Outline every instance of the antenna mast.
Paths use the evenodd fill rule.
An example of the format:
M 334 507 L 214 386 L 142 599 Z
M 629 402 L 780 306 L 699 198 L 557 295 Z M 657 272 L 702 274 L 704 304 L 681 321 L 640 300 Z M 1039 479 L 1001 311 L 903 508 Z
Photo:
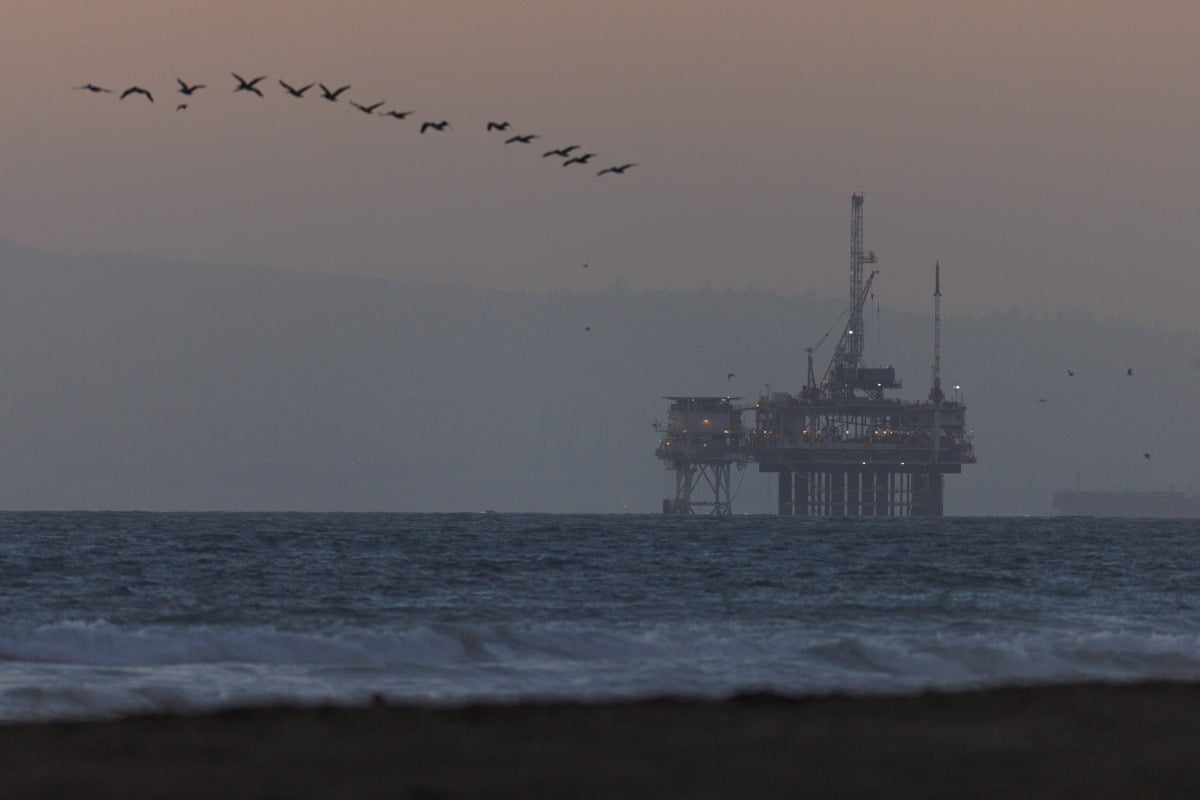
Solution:
M 940 383 L 940 301 L 941 297 L 940 286 L 940 261 L 935 261 L 934 321 L 934 358 L 932 372 L 932 385 L 929 396 L 931 403 L 939 404 L 944 401 L 944 395 Z

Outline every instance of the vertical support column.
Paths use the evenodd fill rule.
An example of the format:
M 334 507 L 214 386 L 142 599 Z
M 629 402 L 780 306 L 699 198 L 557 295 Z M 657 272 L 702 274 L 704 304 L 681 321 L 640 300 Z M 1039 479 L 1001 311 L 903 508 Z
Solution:
M 711 482 L 713 496 L 711 514 L 719 516 L 728 516 L 732 514 L 731 495 L 730 466 L 727 462 L 711 466 L 712 476 Z
M 873 475 L 874 511 L 874 516 L 890 516 L 890 512 L 888 494 L 888 481 L 891 474 L 881 469 L 877 469 Z
M 856 468 L 846 469 L 846 507 L 845 512 L 846 516 L 857 517 L 862 515 L 860 487 L 862 471 Z
M 875 477 L 878 468 L 871 466 L 864 469 L 861 473 L 861 516 L 876 516 L 874 489 Z
M 694 468 L 689 462 L 676 462 L 675 467 L 675 497 L 672 506 L 673 513 L 677 515 L 687 515 L 691 513 L 690 505 Z
M 780 472 L 777 474 L 778 494 L 778 515 L 787 516 L 793 515 L 794 509 L 792 486 L 792 473 L 785 468 L 781 468 Z
M 846 516 L 846 470 L 836 470 L 830 472 L 831 482 L 831 500 L 830 517 L 842 517 Z
M 794 481 L 793 504 L 794 514 L 800 516 L 810 516 L 809 497 L 809 484 L 808 473 L 804 472 L 796 472 L 794 475 Z
M 940 517 L 944 515 L 944 477 L 943 473 L 931 471 L 928 476 L 929 486 L 929 498 L 928 502 L 929 512 L 928 516 Z
M 913 516 L 932 517 L 942 515 L 944 478 L 942 474 L 934 470 L 929 470 L 914 474 L 914 482 L 912 506 L 912 512 Z

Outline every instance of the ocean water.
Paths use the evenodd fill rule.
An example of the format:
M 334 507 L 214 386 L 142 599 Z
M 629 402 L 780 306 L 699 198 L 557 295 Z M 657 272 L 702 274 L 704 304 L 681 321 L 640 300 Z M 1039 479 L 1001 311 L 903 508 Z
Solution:
M 718 697 L 741 691 L 884 693 L 1086 680 L 1200 679 L 1200 521 L 1017 518 L 802 520 L 773 517 L 677 518 L 643 515 L 399 514 L 167 514 L 161 513 L 0 513 L 0 721 L 99 718 L 133 712 L 195 710 L 262 702 L 359 703 L 379 695 L 394 701 L 446 704 L 483 700 L 632 698 L 660 694 Z

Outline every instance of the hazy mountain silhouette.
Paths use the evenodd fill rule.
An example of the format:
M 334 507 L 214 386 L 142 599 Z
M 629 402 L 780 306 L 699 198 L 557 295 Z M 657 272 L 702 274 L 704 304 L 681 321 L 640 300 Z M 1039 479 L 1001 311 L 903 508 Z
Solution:
M 559 287 L 542 295 L 320 275 L 268 268 L 169 263 L 131 255 L 53 256 L 0 239 L 0 364 L 1 506 L 8 509 L 117 508 L 166 509 L 656 511 L 668 488 L 651 424 L 666 413 L 662 395 L 735 393 L 752 402 L 768 382 L 774 390 L 797 391 L 804 377 L 804 351 L 835 323 L 844 301 L 757 291 L 629 291 L 617 283 L 600 292 Z M 1200 425 L 1189 412 L 1200 383 L 1200 336 L 1079 315 L 1036 318 L 1011 310 L 974 321 L 949 315 L 943 321 L 943 385 L 964 387 L 980 463 L 948 479 L 947 512 L 961 514 L 1048 514 L 1051 490 L 1073 487 L 1193 488 Z M 932 327 L 928 315 L 882 311 L 867 316 L 869 360 L 898 367 L 909 400 L 928 393 Z M 734 509 L 751 512 L 771 509 L 771 480 L 749 467 Z M 818 354 L 818 369 L 828 357 L 829 340 Z

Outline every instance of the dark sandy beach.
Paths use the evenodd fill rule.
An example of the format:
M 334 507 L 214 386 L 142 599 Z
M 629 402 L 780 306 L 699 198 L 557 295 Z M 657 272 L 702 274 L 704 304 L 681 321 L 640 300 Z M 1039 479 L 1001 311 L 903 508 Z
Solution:
M 364 708 L 273 708 L 232 710 L 209 714 L 149 716 L 99 722 L 0 726 L 0 797 L 178 798 L 775 797 L 1200 797 L 1200 684 L 1151 683 L 1007 689 L 897 697 L 785 697 L 749 694 L 721 702 L 666 699 L 600 704 L 537 704 L 428 708 L 379 704 Z

